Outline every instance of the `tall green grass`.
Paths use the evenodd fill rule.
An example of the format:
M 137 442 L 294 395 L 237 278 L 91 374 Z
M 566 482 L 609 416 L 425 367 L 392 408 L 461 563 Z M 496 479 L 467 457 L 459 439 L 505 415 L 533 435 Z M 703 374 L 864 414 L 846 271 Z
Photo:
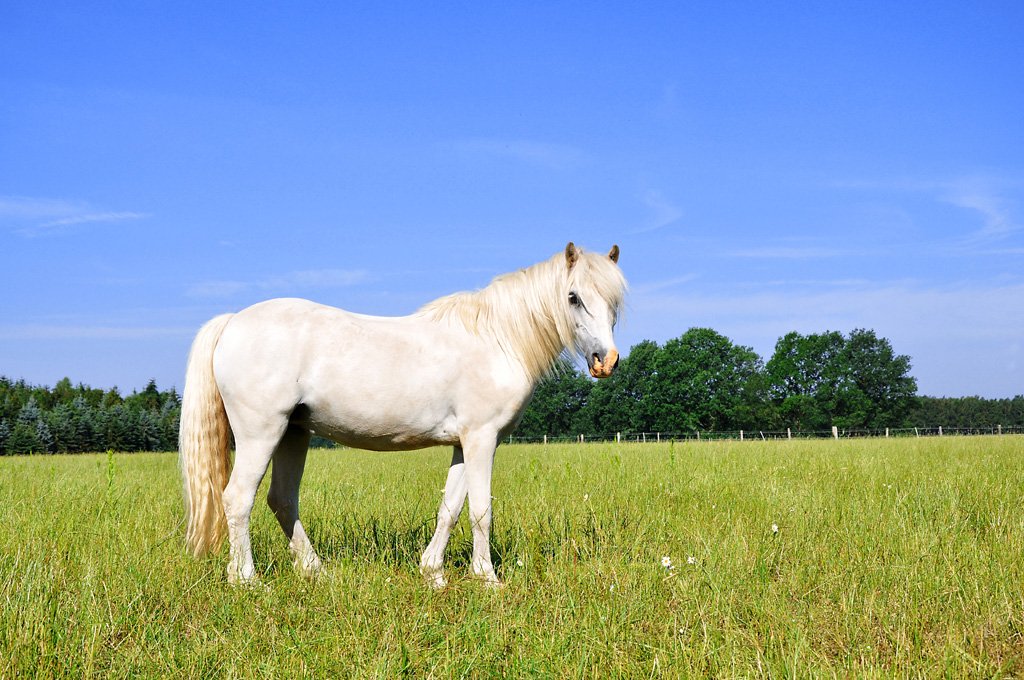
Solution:
M 0 676 L 414 676 L 419 677 L 564 676 L 1010 676 L 1024 674 L 1024 437 L 891 440 L 502 446 L 495 466 L 492 551 L 505 588 L 492 591 L 467 578 L 472 540 L 464 518 L 448 549 L 449 588 L 432 593 L 417 574 L 419 556 L 430 537 L 450 454 L 447 450 L 378 454 L 347 450 L 311 452 L 301 497 L 304 522 L 327 567 L 324 578 L 309 584 L 293 574 L 284 537 L 262 501 L 253 516 L 253 545 L 264 588 L 234 589 L 224 581 L 225 553 L 198 561 L 184 555 L 180 484 L 174 454 L 0 458 Z

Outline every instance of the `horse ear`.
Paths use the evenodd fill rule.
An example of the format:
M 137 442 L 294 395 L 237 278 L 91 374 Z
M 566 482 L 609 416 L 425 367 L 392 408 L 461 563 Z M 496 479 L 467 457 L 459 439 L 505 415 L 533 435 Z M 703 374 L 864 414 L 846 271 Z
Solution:
M 573 242 L 569 242 L 566 247 L 565 254 L 568 268 L 571 269 L 575 265 L 579 258 L 579 252 Z
M 619 258 L 619 254 L 620 250 L 618 245 L 613 245 L 608 255 L 612 262 L 617 263 Z

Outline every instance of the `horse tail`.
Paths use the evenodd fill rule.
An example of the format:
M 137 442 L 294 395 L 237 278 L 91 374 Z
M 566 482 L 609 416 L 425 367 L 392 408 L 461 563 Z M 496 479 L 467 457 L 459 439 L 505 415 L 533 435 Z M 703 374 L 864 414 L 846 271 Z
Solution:
M 226 532 L 226 520 L 222 504 L 222 497 L 231 470 L 230 449 L 230 426 L 213 370 L 213 354 L 231 314 L 224 314 L 209 321 L 200 329 L 193 342 L 189 356 L 182 400 L 179 434 L 180 466 L 184 482 L 184 495 L 187 515 L 186 548 L 192 555 L 199 557 L 217 549 L 220 545 Z

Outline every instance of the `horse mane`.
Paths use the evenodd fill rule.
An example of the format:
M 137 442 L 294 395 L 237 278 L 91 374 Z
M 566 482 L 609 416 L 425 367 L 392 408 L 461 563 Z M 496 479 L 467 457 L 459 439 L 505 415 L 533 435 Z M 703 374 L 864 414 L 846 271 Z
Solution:
M 607 256 L 578 250 L 579 258 L 572 268 L 568 268 L 565 255 L 561 253 L 530 267 L 497 276 L 488 286 L 476 291 L 455 293 L 427 303 L 415 314 L 437 321 L 458 320 L 471 334 L 492 336 L 504 351 L 522 364 L 531 380 L 538 380 L 549 372 L 563 351 L 577 352 L 575 330 L 566 300 L 577 281 L 586 279 L 617 314 L 625 297 L 626 282 L 621 270 Z

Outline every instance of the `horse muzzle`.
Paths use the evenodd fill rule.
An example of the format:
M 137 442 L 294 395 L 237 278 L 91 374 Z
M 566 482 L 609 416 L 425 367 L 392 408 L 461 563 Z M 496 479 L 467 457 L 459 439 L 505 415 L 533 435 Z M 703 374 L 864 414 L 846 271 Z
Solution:
M 591 375 L 595 378 L 601 379 L 610 377 L 617 366 L 619 361 L 619 355 L 616 349 L 610 349 L 605 356 L 603 361 L 596 353 L 592 355 L 589 369 Z

